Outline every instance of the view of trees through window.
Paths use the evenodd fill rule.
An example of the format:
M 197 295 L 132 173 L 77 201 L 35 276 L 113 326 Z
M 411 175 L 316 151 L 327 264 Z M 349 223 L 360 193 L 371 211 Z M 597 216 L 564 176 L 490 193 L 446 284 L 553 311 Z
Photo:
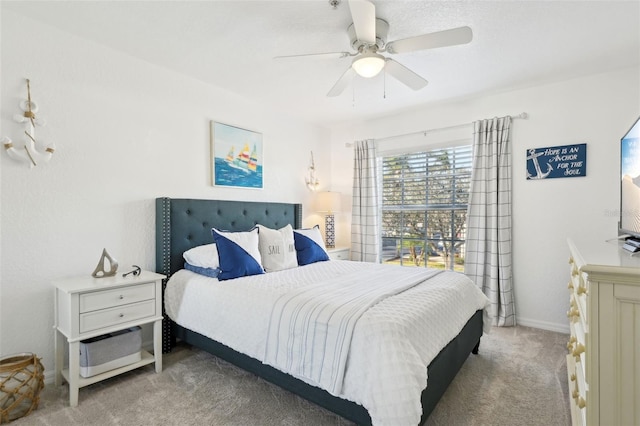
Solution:
M 408 266 L 430 267 L 463 271 L 464 265 L 466 231 L 465 227 L 471 175 L 472 145 L 466 145 L 382 158 L 382 245 L 381 250 L 383 263 L 390 263 Z

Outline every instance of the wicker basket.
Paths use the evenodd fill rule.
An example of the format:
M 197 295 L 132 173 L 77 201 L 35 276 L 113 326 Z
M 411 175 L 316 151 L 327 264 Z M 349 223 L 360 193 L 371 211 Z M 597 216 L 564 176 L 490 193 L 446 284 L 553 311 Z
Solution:
M 40 392 L 44 385 L 43 374 L 44 368 L 36 355 L 29 353 L 23 353 L 0 358 L 0 424 L 11 421 L 26 415 L 38 407 Z

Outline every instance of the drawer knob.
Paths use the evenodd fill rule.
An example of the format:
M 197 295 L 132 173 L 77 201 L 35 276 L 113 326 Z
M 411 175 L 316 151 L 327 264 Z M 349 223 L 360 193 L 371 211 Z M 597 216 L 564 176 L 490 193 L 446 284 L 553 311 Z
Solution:
M 124 314 L 120 313 L 119 316 L 121 318 L 125 317 L 124 316 Z
M 579 397 L 577 400 L 577 404 L 580 409 L 585 408 L 586 406 L 586 402 L 583 397 Z
M 573 345 L 576 341 L 576 337 L 575 336 L 571 336 L 566 346 L 569 353 L 572 353 L 573 351 Z
M 567 313 L 567 317 L 571 319 L 572 320 L 574 320 L 580 316 L 579 310 L 574 307 L 572 307 Z
M 121 294 L 119 297 L 120 300 L 123 300 L 124 298 L 123 294 L 122 296 Z

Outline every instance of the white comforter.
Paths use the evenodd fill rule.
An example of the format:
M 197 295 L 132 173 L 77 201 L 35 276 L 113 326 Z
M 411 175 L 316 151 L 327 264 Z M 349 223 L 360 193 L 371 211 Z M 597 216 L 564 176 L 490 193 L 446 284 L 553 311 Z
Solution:
M 463 275 L 446 271 L 435 277 L 376 303 L 361 315 L 354 328 L 340 392 L 328 392 L 363 405 L 371 416 L 373 425 L 418 425 L 422 411 L 420 396 L 427 383 L 427 367 L 443 347 L 457 335 L 474 312 L 485 307 L 489 301 L 474 284 Z M 394 266 L 342 261 L 328 261 L 272 273 L 226 281 L 221 281 L 201 276 L 185 270 L 179 271 L 170 278 L 165 297 L 165 307 L 170 318 L 180 325 L 218 341 L 240 352 L 264 362 L 269 324 L 273 304 L 285 293 L 307 287 L 319 282 L 370 270 L 386 276 L 390 267 L 397 276 L 412 270 Z M 305 377 L 292 374 L 311 384 L 318 385 Z

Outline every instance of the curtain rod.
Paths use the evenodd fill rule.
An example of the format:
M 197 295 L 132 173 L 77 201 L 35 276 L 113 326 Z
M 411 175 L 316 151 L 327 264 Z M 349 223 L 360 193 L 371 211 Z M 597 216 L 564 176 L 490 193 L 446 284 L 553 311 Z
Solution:
M 424 134 L 426 137 L 426 134 L 436 132 L 455 129 L 465 127 L 474 124 L 472 122 L 461 124 L 445 127 L 419 131 L 398 135 L 390 136 L 374 139 L 376 142 L 383 141 L 387 139 L 391 139 L 413 135 L 418 134 Z M 528 119 L 528 113 L 523 112 L 519 114 L 510 116 L 513 119 Z M 353 147 L 353 143 L 348 142 L 344 145 L 349 148 Z M 493 118 L 498 118 L 497 116 Z

